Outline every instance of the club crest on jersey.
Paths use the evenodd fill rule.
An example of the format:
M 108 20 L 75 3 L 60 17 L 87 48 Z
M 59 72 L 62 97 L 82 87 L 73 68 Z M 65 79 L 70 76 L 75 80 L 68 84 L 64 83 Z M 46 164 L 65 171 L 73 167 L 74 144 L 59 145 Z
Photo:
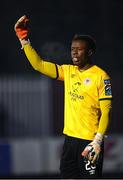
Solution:
M 87 85 L 91 83 L 91 79 L 90 78 L 86 78 L 84 81 L 84 84 Z

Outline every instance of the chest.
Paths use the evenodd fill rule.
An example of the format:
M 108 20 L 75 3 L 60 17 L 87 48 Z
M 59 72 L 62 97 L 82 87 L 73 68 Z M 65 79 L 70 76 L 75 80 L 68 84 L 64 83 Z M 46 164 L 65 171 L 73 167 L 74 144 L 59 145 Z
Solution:
M 92 77 L 92 74 L 88 74 L 76 73 L 78 74 L 73 73 L 69 73 L 67 77 L 66 78 L 65 84 L 66 88 L 70 90 L 72 92 L 81 94 L 82 93 L 87 93 L 92 94 L 96 92 L 97 92 L 97 86 L 96 79 L 93 75 Z

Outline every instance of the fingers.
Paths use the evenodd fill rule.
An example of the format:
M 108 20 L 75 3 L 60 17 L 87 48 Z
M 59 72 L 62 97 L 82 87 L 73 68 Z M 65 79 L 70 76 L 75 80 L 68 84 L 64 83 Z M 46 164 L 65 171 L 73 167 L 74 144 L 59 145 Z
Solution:
M 23 20 L 27 18 L 27 17 L 28 16 L 24 15 L 20 18 L 19 19 L 17 22 L 19 23 L 23 21 Z
M 87 161 L 88 159 L 91 163 L 95 163 L 97 160 L 99 156 L 99 153 L 95 153 L 95 152 L 91 146 L 91 150 L 89 147 L 89 150 L 87 146 L 82 153 L 81 155 L 85 157 L 86 159 L 87 157 Z
M 81 154 L 82 156 L 87 157 L 89 153 L 92 149 L 92 147 L 91 146 L 87 146 Z
M 25 14 L 24 16 L 23 16 L 20 18 L 19 19 L 16 23 L 14 27 L 15 32 L 16 30 L 16 28 L 20 26 L 21 23 L 22 25 L 22 22 L 24 26 L 29 20 Z
M 91 161 L 92 161 L 95 154 L 95 153 L 96 152 L 92 151 L 88 153 L 88 160 Z
M 99 152 L 95 153 L 97 152 L 93 151 L 89 153 L 88 156 L 88 160 L 92 162 L 91 163 L 95 164 L 98 160 L 99 156 Z
M 97 154 L 94 155 L 92 160 L 90 161 L 93 163 L 94 163 L 98 160 L 99 156 L 98 152 Z
M 87 156 L 88 152 L 87 146 L 82 153 L 81 155 L 85 157 Z

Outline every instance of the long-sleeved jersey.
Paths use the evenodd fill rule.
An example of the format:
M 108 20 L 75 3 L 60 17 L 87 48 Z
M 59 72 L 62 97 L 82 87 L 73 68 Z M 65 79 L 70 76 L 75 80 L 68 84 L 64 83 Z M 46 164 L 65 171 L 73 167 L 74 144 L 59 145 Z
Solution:
M 45 61 L 40 57 L 30 44 L 26 44 L 24 47 L 24 50 L 27 57 L 34 69 L 50 77 L 60 80 L 64 81 L 65 95 L 64 118 L 64 128 L 63 133 L 69 136 L 80 138 L 82 139 L 93 140 L 96 133 L 105 134 L 109 123 L 109 117 L 111 106 L 112 93 L 111 88 L 111 83 L 110 78 L 106 72 L 100 68 L 98 66 L 94 65 L 87 69 L 82 71 L 78 69 L 78 66 L 72 65 L 60 65 Z

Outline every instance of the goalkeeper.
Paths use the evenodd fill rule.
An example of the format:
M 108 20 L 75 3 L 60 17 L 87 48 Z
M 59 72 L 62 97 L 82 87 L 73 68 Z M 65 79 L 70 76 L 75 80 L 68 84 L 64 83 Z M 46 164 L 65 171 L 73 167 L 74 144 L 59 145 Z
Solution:
M 61 156 L 60 167 L 61 178 L 67 178 L 71 179 L 78 178 L 101 178 L 102 174 L 103 161 L 104 145 L 104 137 L 106 133 L 107 129 L 109 125 L 110 114 L 112 98 L 111 85 L 111 81 L 109 75 L 103 70 L 97 66 L 92 63 L 92 57 L 96 50 L 96 45 L 95 41 L 91 36 L 85 35 L 75 35 L 72 40 L 71 47 L 71 57 L 73 65 L 66 64 L 60 65 L 48 62 L 40 57 L 35 50 L 31 45 L 29 39 L 29 28 L 28 26 L 29 20 L 26 16 L 22 16 L 16 23 L 14 28 L 17 36 L 18 37 L 27 58 L 34 69 L 52 78 L 59 80 L 64 81 L 65 95 L 64 127 L 63 132 L 65 139 L 63 147 L 63 151 Z

